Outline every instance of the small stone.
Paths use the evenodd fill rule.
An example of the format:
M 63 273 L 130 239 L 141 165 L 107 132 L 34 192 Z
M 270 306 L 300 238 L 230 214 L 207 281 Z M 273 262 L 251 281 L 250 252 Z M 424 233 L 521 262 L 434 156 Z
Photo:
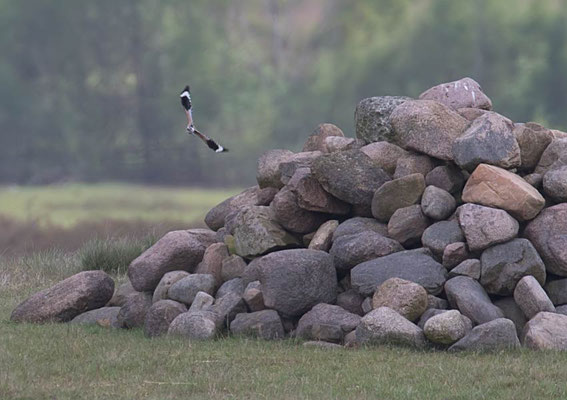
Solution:
M 423 233 L 421 239 L 423 246 L 428 248 L 435 254 L 441 256 L 448 245 L 452 243 L 463 242 L 464 236 L 462 231 L 457 221 L 440 221 L 428 227 Z
M 425 188 L 425 182 L 423 174 L 413 174 L 384 183 L 381 187 L 376 190 L 372 199 L 372 215 L 380 221 L 387 222 L 396 210 L 413 205 L 418 203 Z
M 470 256 L 466 243 L 462 242 L 455 242 L 447 245 L 443 251 L 442 262 L 444 267 L 448 270 L 450 270 L 457 266 L 462 262 L 468 259 Z
M 309 340 L 319 340 L 337 342 L 342 341 L 345 334 L 354 330 L 359 323 L 361 318 L 359 315 L 351 313 L 336 305 L 322 304 L 318 304 L 300 318 L 296 332 L 296 336 Z
M 532 276 L 524 276 L 518 283 L 514 291 L 514 299 L 520 308 L 524 313 L 528 319 L 533 318 L 537 313 L 545 311 L 548 312 L 555 312 L 555 307 L 537 280 Z
M 333 235 L 340 223 L 336 220 L 331 220 L 324 223 L 318 228 L 310 242 L 307 248 L 314 250 L 319 250 L 328 252 L 331 247 Z
M 246 268 L 246 263 L 243 258 L 237 255 L 231 255 L 231 256 L 224 258 L 221 263 L 221 278 L 223 282 L 225 282 L 235 278 L 240 278 L 243 274 Z
M 192 274 L 178 281 L 171 286 L 168 291 L 168 295 L 170 299 L 178 301 L 187 305 L 191 305 L 197 293 L 202 291 L 212 295 L 215 291 L 216 287 L 216 280 L 212 275 L 206 274 Z
M 207 293 L 200 290 L 196 295 L 188 311 L 191 312 L 205 311 L 210 310 L 210 308 L 213 304 L 215 300 L 214 297 Z
M 402 208 L 395 211 L 388 224 L 388 236 L 396 240 L 405 246 L 410 246 L 419 243 L 420 240 L 425 230 L 429 226 L 429 221 L 422 211 L 420 204 Z
M 448 192 L 434 186 L 427 186 L 424 191 L 421 201 L 421 207 L 424 215 L 435 220 L 443 220 L 449 217 L 456 209 L 456 199 Z

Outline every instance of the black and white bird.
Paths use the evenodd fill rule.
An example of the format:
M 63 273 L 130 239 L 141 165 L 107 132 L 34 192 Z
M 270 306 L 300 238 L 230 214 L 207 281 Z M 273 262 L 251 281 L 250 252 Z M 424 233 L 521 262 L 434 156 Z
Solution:
M 206 143 L 208 147 L 218 153 L 223 152 L 228 152 L 228 150 L 219 144 L 214 141 L 214 140 L 198 131 L 195 127 L 192 115 L 192 105 L 190 91 L 190 86 L 185 86 L 180 95 L 181 103 L 185 110 L 187 118 L 187 127 L 186 129 L 188 134 L 193 134 L 197 136 Z

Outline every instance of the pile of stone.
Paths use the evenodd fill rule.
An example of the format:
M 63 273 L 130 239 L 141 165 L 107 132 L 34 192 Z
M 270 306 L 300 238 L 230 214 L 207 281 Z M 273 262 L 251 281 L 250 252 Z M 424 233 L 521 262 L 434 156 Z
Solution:
M 406 97 L 377 97 L 361 100 L 355 111 L 356 139 L 345 137 L 339 127 L 322 123 L 308 139 L 301 153 L 271 149 L 258 160 L 257 185 L 223 202 L 208 212 L 205 221 L 209 228 L 170 232 L 134 261 L 128 269 L 129 282 L 114 291 L 112 279 L 100 271 L 83 272 L 27 299 L 12 314 L 13 321 L 90 323 L 121 328 L 142 327 L 148 336 L 178 335 L 193 339 L 211 339 L 226 333 L 270 339 L 289 337 L 301 338 L 316 346 L 395 344 L 456 350 L 486 350 L 525 346 L 537 349 L 567 349 L 567 133 L 549 129 L 535 123 L 517 123 L 491 110 L 493 104 L 473 79 L 468 78 L 430 88 L 416 100 Z

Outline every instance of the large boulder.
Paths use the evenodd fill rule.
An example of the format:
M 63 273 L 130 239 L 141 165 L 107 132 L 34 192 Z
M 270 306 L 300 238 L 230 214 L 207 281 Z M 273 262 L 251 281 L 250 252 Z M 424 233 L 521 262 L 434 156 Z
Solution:
M 413 205 L 419 202 L 425 188 L 425 182 L 423 174 L 412 174 L 385 183 L 379 188 L 375 192 L 372 199 L 372 215 L 377 219 L 383 222 L 387 222 L 396 210 Z
M 516 328 L 511 320 L 503 318 L 500 318 L 484 323 L 475 327 L 464 337 L 449 348 L 449 351 L 490 351 L 503 350 L 520 347 L 520 343 L 516 333 Z
M 225 200 L 214 207 L 205 215 L 205 222 L 208 227 L 213 230 L 216 231 L 225 225 L 225 219 L 228 214 L 246 207 L 258 205 L 258 193 L 260 190 L 258 186 L 254 186 L 246 189 L 240 193 Z
M 534 218 L 543 208 L 545 204 L 545 200 L 537 190 L 516 174 L 512 173 L 501 168 L 485 164 L 480 164 L 474 171 L 469 178 L 464 188 L 461 199 L 465 202 L 475 203 L 490 207 L 500 208 L 507 211 L 513 216 L 521 221 L 530 220 Z
M 92 325 L 96 325 L 105 327 L 118 328 L 120 327 L 117 317 L 121 307 L 112 306 L 114 307 L 104 307 L 88 311 L 77 316 L 70 321 L 71 324 Z
M 398 146 L 386 141 L 382 141 L 369 144 L 359 149 L 368 156 L 385 171 L 390 175 L 394 175 L 399 158 L 400 159 L 406 157 L 410 154 L 407 151 Z
M 303 249 L 285 250 L 269 254 L 258 260 L 264 301 L 266 307 L 276 310 L 285 316 L 293 317 L 302 315 L 318 303 L 335 303 L 337 294 L 337 278 L 332 256 L 322 251 Z
M 312 133 L 308 138 L 304 145 L 302 150 L 303 152 L 320 151 L 324 153 L 329 152 L 326 143 L 326 139 L 330 137 L 337 137 L 344 138 L 344 134 L 340 128 L 333 124 L 327 123 L 323 123 L 318 125 Z
M 279 339 L 283 338 L 285 335 L 281 319 L 277 312 L 273 310 L 264 310 L 256 312 L 237 314 L 233 321 L 230 324 L 230 330 L 233 334 L 254 337 L 268 340 Z
M 455 140 L 453 146 L 453 154 L 455 163 L 464 169 L 471 171 L 475 169 L 479 164 L 484 163 L 498 166 L 504 168 L 510 168 L 519 167 L 521 163 L 520 148 L 513 133 L 514 127 L 513 122 L 497 113 L 489 112 L 475 119 L 465 133 Z
M 422 93 L 419 97 L 420 100 L 433 100 L 444 104 L 456 110 L 463 108 L 476 108 L 486 110 L 491 110 L 492 106 L 492 102 L 486 95 L 478 83 L 471 78 L 466 77 L 456 81 L 440 84 L 429 89 Z
M 213 275 L 207 274 L 192 274 L 174 283 L 169 289 L 168 296 L 170 299 L 178 301 L 190 306 L 198 292 L 204 292 L 213 295 L 216 288 L 216 281 Z
M 148 337 L 155 337 L 167 334 L 167 332 L 171 323 L 178 315 L 187 311 L 186 305 L 170 300 L 160 300 L 152 305 L 148 310 L 145 317 L 144 326 L 144 334 Z
M 458 309 L 461 313 L 469 318 L 476 324 L 481 324 L 499 318 L 503 318 L 504 314 L 500 309 L 493 304 L 483 287 L 475 280 L 471 278 L 463 276 L 458 276 L 448 280 L 445 284 L 445 292 L 452 307 Z
M 50 322 L 68 322 L 78 315 L 90 310 L 103 307 L 112 297 L 114 292 L 114 282 L 110 276 L 102 271 L 84 271 L 70 277 L 49 288 L 43 290 L 32 295 L 17 306 L 12 313 L 10 319 L 15 322 L 45 323 Z
M 272 187 L 279 188 L 283 187 L 283 183 L 281 181 L 280 164 L 288 160 L 294 153 L 288 150 L 278 149 L 270 150 L 261 155 L 258 161 L 257 168 L 257 181 L 260 188 Z
M 553 137 L 550 130 L 536 123 L 531 122 L 523 124 L 516 124 L 514 130 L 514 134 L 520 148 L 521 158 L 521 164 L 520 169 L 526 171 L 533 171 L 537 165 L 543 153 L 553 139 Z
M 388 233 L 387 225 L 379 222 L 373 218 L 358 217 L 354 217 L 347 220 L 339 224 L 339 225 L 334 232 L 332 240 L 335 241 L 342 236 L 356 234 L 363 232 L 370 231 L 378 233 L 384 236 L 386 236 Z
M 340 152 L 324 155 L 315 160 L 312 165 L 312 170 L 313 174 L 326 191 L 330 193 L 337 198 L 347 203 L 366 207 L 370 208 L 374 192 L 386 182 L 391 179 L 386 172 L 372 161 L 367 155 L 358 150 L 349 150 L 351 151 Z
M 567 204 L 560 204 L 545 209 L 538 217 L 529 223 L 524 231 L 524 235 L 534 246 L 543 260 L 548 272 L 561 276 L 567 276 Z
M 390 117 L 391 124 L 394 130 L 396 143 L 405 149 L 427 154 L 438 159 L 453 160 L 452 146 L 455 139 L 461 135 L 468 126 L 469 122 L 444 104 L 429 100 L 413 100 L 405 102 L 394 109 Z
M 355 119 L 356 137 L 363 140 L 368 143 L 383 141 L 393 142 L 395 135 L 390 120 L 390 116 L 393 110 L 399 105 L 412 98 L 399 96 L 381 96 L 364 99 L 357 104 L 355 112 Z
M 398 278 L 390 278 L 380 285 L 376 290 L 372 299 L 372 305 L 374 309 L 381 307 L 386 307 L 391 308 L 410 321 L 415 322 L 426 310 L 428 303 L 428 296 L 426 290 L 421 286 L 413 282 Z
M 355 266 L 363 262 L 390 254 L 395 252 L 404 250 L 402 246 L 397 241 L 388 238 L 378 233 L 371 231 L 367 231 L 356 234 L 341 236 L 334 241 L 330 250 L 330 254 L 333 255 L 335 267 L 339 270 L 350 270 Z
M 200 229 L 194 229 L 190 230 L 182 230 L 169 232 L 151 247 L 134 260 L 130 265 L 128 269 L 128 276 L 134 288 L 138 291 L 153 291 L 156 287 L 164 274 L 170 271 L 181 270 L 193 272 L 201 260 L 207 247 L 216 242 L 215 232 L 210 230 Z
M 368 296 L 373 294 L 378 286 L 387 280 L 395 277 L 414 282 L 422 286 L 431 294 L 437 294 L 441 292 L 446 279 L 447 272 L 443 266 L 434 260 L 429 252 L 424 249 L 415 249 L 395 253 L 359 264 L 351 270 L 351 282 L 354 289 L 364 296 Z
M 247 209 L 238 214 L 235 218 L 234 236 L 236 253 L 245 258 L 252 258 L 279 249 L 299 246 L 298 240 L 292 235 L 284 230 L 279 223 L 276 222 L 273 213 L 269 207 L 258 207 L 260 206 Z
M 546 148 L 542 154 L 537 166 L 536 167 L 534 172 L 543 175 L 551 170 L 557 169 L 563 166 L 567 166 L 567 137 L 565 138 L 559 138 L 552 140 L 550 144 Z
M 524 346 L 537 350 L 567 350 L 567 315 L 558 314 L 549 312 L 540 312 L 526 324 L 523 332 L 522 339 Z
M 348 214 L 351 208 L 350 205 L 336 198 L 323 189 L 321 185 L 313 176 L 309 168 L 298 168 L 287 185 L 296 197 L 297 205 L 304 210 L 330 214 L 343 215 Z
M 359 323 L 361 318 L 360 316 L 349 312 L 338 306 L 327 304 L 318 304 L 300 318 L 296 331 L 296 336 L 302 338 L 309 340 L 338 341 L 342 341 L 345 335 L 355 329 Z
M 392 309 L 385 307 L 380 307 L 365 315 L 361 320 L 356 329 L 356 341 L 360 344 L 374 345 L 391 344 L 422 348 L 426 347 L 426 341 L 422 330 L 417 326 Z
M 546 275 L 544 263 L 531 243 L 526 239 L 515 239 L 506 243 L 500 244 L 487 249 L 481 254 L 481 277 L 480 282 L 485 289 L 490 294 L 504 296 L 513 294 L 516 284 L 525 276 L 531 275 L 542 285 L 545 283 Z
M 458 208 L 457 213 L 459 223 L 464 234 L 470 251 L 479 251 L 496 244 L 508 241 L 517 236 L 519 229 L 519 223 L 506 212 L 506 211 L 474 204 L 464 204 Z
M 287 186 L 280 190 L 278 194 L 274 198 L 270 206 L 273 212 L 276 221 L 288 231 L 296 233 L 307 233 L 315 230 L 328 218 L 325 214 L 304 210 L 299 205 L 297 195 Z
M 555 307 L 537 280 L 532 276 L 524 276 L 517 284 L 514 291 L 514 299 L 528 320 L 532 318 L 540 312 L 555 312 Z

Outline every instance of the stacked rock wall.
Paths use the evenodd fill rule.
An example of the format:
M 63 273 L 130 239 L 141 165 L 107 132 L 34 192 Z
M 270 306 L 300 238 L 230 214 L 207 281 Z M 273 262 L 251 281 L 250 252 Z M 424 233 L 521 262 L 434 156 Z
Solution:
M 301 153 L 270 149 L 258 160 L 257 185 L 213 207 L 204 220 L 210 229 L 170 232 L 131 264 L 128 273 L 131 282 L 119 288 L 103 309 L 98 302 L 85 302 L 81 296 L 69 297 L 65 304 L 77 298 L 86 313 L 54 311 L 45 318 L 26 314 L 33 297 L 14 310 L 13 320 L 39 322 L 50 320 L 85 323 L 108 320 L 108 326 L 143 327 L 148 336 L 179 335 L 192 339 L 210 339 L 224 331 L 267 339 L 293 337 L 348 345 L 394 343 L 422 348 L 428 346 L 454 350 L 490 350 L 523 345 L 534 348 L 567 349 L 567 134 L 532 123 L 516 123 L 492 110 L 492 103 L 473 79 L 467 78 L 430 88 L 417 99 L 386 96 L 361 100 L 355 111 L 356 138 L 346 138 L 337 126 L 322 123 L 308 139 Z M 62 282 L 52 290 L 60 294 Z M 43 292 L 34 296 L 50 298 Z

